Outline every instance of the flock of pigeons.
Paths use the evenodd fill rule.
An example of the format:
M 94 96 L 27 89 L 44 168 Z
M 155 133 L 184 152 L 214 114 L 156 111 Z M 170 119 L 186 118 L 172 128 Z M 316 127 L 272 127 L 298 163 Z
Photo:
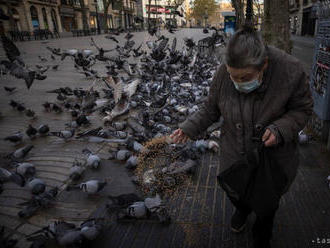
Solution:
M 46 92 L 57 95 L 56 102 L 43 102 L 44 111 L 58 113 L 69 112 L 73 118 L 61 131 L 52 131 L 46 123 L 36 127 L 29 124 L 25 133 L 31 140 L 49 136 L 54 136 L 67 142 L 75 139 L 98 143 L 103 142 L 117 144 L 117 149 L 109 153 L 109 159 L 125 161 L 127 170 L 134 171 L 139 165 L 138 154 L 145 150 L 143 144 L 149 140 L 169 135 L 187 116 L 196 112 L 208 93 L 210 83 L 216 68 L 220 63 L 219 58 L 213 53 L 204 53 L 192 38 L 184 38 L 185 45 L 181 50 L 177 49 L 177 38 L 171 40 L 157 31 L 149 30 L 150 34 L 157 37 L 152 41 L 146 41 L 147 50 L 142 50 L 142 44 L 135 47 L 134 35 L 129 32 L 124 35 L 125 41 L 122 45 L 116 38 L 121 33 L 105 35 L 105 38 L 117 43 L 116 49 L 106 50 L 101 47 L 91 38 L 91 44 L 98 51 L 72 49 L 64 50 L 48 47 L 50 59 L 56 61 L 71 59 L 76 71 L 92 81 L 92 86 L 87 89 L 66 87 L 59 88 Z M 32 149 L 34 145 L 28 144 L 5 156 L 10 165 L 6 167 L 0 167 L 0 193 L 4 183 L 11 181 L 22 187 L 26 186 L 31 190 L 32 196 L 30 200 L 19 204 L 23 209 L 17 213 L 20 218 L 29 218 L 41 210 L 51 207 L 56 200 L 58 189 L 54 188 L 47 190 L 45 182 L 37 177 L 37 170 L 32 163 L 24 162 L 25 158 Z M 116 197 L 109 196 L 110 202 L 107 206 L 108 211 L 119 219 L 126 218 L 147 218 L 154 214 L 163 223 L 168 223 L 170 219 L 155 178 L 149 169 L 142 178 L 142 184 L 150 189 L 149 197 L 142 199 L 134 194 L 121 195 Z M 59 245 L 77 247 L 96 239 L 106 225 L 103 219 L 90 219 L 78 226 L 63 221 L 55 222 L 26 238 L 33 243 L 30 247 L 43 247 L 48 240 L 55 240 Z M 160 170 L 175 187 L 176 175 L 191 172 L 201 154 L 208 150 L 217 151 L 219 145 L 213 140 L 220 137 L 219 125 L 215 125 L 199 140 L 182 145 L 171 144 L 179 151 L 176 162 Z M 52 66 L 37 65 L 35 71 L 25 64 L 17 47 L 7 37 L 2 37 L 2 43 L 8 59 L 0 61 L 0 72 L 24 80 L 28 89 L 33 89 L 32 85 L 35 80 L 45 80 L 47 69 L 58 70 L 59 64 Z M 86 163 L 74 162 L 70 171 L 71 183 L 67 186 L 67 190 L 80 190 L 89 195 L 98 194 L 107 184 L 109 180 L 89 180 L 81 182 L 85 169 L 97 170 L 102 164 L 100 157 L 87 149 L 83 149 L 82 154 Z M 12 108 L 23 113 L 30 118 L 35 118 L 35 112 L 19 102 L 11 100 L 9 104 Z M 24 133 L 19 131 L 3 139 L 17 146 L 21 144 L 24 138 Z M 105 125 L 94 128 L 90 116 L 97 112 L 103 119 Z M 15 247 L 15 242 L 0 233 L 0 243 L 7 247 Z M 213 34 L 204 41 L 214 44 L 214 37 L 219 35 L 215 29 Z M 104 66 L 106 74 L 94 68 L 95 64 Z M 104 85 L 102 91 L 94 90 L 96 82 Z M 11 93 L 17 89 L 5 85 L 5 90 Z M 47 58 L 39 56 L 41 63 L 47 62 Z M 112 50 L 112 55 L 106 55 Z M 136 181 L 134 176 L 131 180 Z

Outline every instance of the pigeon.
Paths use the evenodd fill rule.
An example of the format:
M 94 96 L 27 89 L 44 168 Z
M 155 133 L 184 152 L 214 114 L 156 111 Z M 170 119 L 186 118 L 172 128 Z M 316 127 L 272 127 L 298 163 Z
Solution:
M 123 149 L 111 154 L 110 155 L 109 159 L 115 159 L 121 161 L 127 160 L 131 155 L 132 153 L 129 151 L 125 149 Z
M 132 150 L 136 152 L 141 152 L 143 148 L 143 145 L 136 141 L 132 138 L 129 138 L 127 144 L 127 148 Z
M 135 169 L 137 166 L 138 162 L 138 158 L 136 156 L 132 155 L 133 156 L 130 156 L 128 160 L 126 162 L 126 168 L 129 169 Z
M 18 88 L 14 87 L 10 87 L 4 86 L 5 91 L 10 92 L 8 93 L 12 93 Z
M 13 100 L 11 100 L 9 104 L 11 107 L 16 108 L 17 108 L 18 104 L 19 103 Z
M 19 103 L 18 104 L 16 108 L 19 112 L 22 112 L 26 110 L 25 106 L 23 104 Z
M 19 131 L 17 132 L 12 135 L 8 136 L 4 138 L 5 141 L 9 141 L 15 144 L 16 145 L 21 143 L 23 139 L 23 133 Z
M 20 52 L 18 48 L 16 46 L 9 38 L 4 35 L 2 35 L 1 38 L 2 44 L 5 51 L 6 55 L 10 62 L 12 62 L 17 61 L 21 66 L 25 66 L 25 64 L 20 56 Z
M 28 181 L 28 186 L 32 193 L 32 194 L 36 195 L 40 194 L 44 192 L 46 188 L 46 185 L 43 180 L 42 180 L 38 178 L 30 178 Z
M 128 40 L 132 39 L 134 36 L 133 34 L 132 34 L 128 31 L 125 37 L 124 38 Z
M 38 131 L 36 128 L 34 128 L 30 123 L 28 127 L 28 128 L 25 133 L 26 133 L 26 134 L 30 139 L 34 139 L 35 138 Z
M 88 149 L 84 149 L 83 152 L 87 157 L 86 165 L 94 169 L 100 168 L 99 167 L 101 163 L 101 160 L 99 156 L 94 154 L 89 150 Z
M 80 247 L 84 238 L 79 227 L 78 229 L 75 224 L 62 221 L 56 221 L 41 229 L 27 236 L 27 241 L 33 242 L 31 247 L 45 247 L 47 240 L 54 239 L 59 246 L 68 247 Z
M 105 224 L 104 219 L 91 219 L 84 221 L 80 226 L 80 231 L 83 237 L 88 240 L 95 240 L 99 235 L 104 228 Z
M 71 129 L 73 130 L 65 130 L 57 132 L 49 132 L 48 136 L 54 136 L 64 139 L 66 141 L 71 138 L 75 135 L 75 129 Z
M 26 178 L 30 178 L 34 176 L 36 172 L 35 166 L 33 164 L 25 162 L 21 162 L 23 163 L 15 163 L 14 165 L 16 168 L 16 173 L 20 174 L 21 175 Z
M 51 104 L 48 102 L 46 102 L 41 105 L 44 107 L 45 111 L 50 112 L 51 110 Z
M 91 124 L 90 123 L 89 117 L 83 114 L 81 115 L 80 115 L 75 119 L 77 120 L 75 120 L 78 126 L 87 125 Z
M 106 35 L 104 38 L 112 40 L 117 43 L 119 43 L 119 42 L 114 36 L 110 35 Z
M 44 57 L 39 55 L 38 58 L 39 58 L 41 62 L 47 62 L 48 60 Z
M 5 169 L 0 167 L 0 182 L 6 182 L 10 181 L 13 182 L 21 187 L 23 187 L 25 184 L 25 180 L 23 176 L 17 173 L 13 172 L 11 172 Z
M 125 209 L 119 212 L 118 217 L 119 219 L 128 218 L 135 218 L 137 219 L 146 218 L 148 213 L 144 202 L 142 201 L 137 201 L 132 204 Z
M 117 130 L 115 131 L 120 131 L 124 130 L 127 124 L 126 122 L 113 122 L 112 124 L 112 128 L 113 127 Z
M 60 48 L 56 49 L 58 48 L 52 48 L 48 46 L 46 47 L 50 52 L 51 50 L 52 54 L 59 56 L 61 56 L 61 49 Z
M 51 108 L 55 113 L 59 113 L 63 112 L 62 108 L 56 104 L 52 104 L 52 108 Z
M 30 109 L 26 109 L 25 111 L 25 115 L 28 117 L 33 118 L 37 117 L 36 116 L 34 111 Z
M 32 149 L 35 146 L 31 145 L 27 145 L 23 147 L 18 149 L 12 153 L 11 152 L 10 156 L 13 160 L 20 159 L 24 158 Z
M 37 130 L 40 135 L 43 136 L 48 134 L 49 130 L 50 130 L 48 125 L 43 124 L 39 126 Z
M 91 180 L 84 182 L 78 185 L 69 185 L 67 188 L 68 191 L 74 189 L 79 189 L 88 194 L 94 194 L 98 193 L 107 185 L 107 181 Z
M 77 161 L 75 161 L 70 169 L 70 175 L 69 173 L 70 180 L 71 178 L 74 182 L 75 181 L 79 180 L 82 176 L 83 172 L 84 174 L 85 169 L 82 165 L 82 164 Z
M 22 210 L 18 212 L 18 216 L 21 218 L 28 218 L 32 216 L 41 208 L 49 208 L 51 204 L 55 201 L 55 197 L 57 196 L 58 192 L 58 188 L 56 187 L 46 192 L 41 193 L 38 195 L 34 195 L 31 200 L 18 204 L 21 206 L 25 206 Z

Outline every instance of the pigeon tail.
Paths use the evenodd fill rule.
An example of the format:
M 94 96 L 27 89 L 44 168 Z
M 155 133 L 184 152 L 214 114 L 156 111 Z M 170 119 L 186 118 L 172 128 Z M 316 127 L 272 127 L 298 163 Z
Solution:
M 27 77 L 23 78 L 25 79 L 25 84 L 26 82 L 27 89 L 31 89 L 30 88 L 32 85 L 35 78 L 36 72 L 34 71 L 32 71 L 28 73 Z

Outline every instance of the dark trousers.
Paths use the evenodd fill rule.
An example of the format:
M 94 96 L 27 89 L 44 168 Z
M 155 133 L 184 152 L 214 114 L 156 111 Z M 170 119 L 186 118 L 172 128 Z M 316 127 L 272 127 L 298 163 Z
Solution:
M 270 248 L 270 241 L 272 237 L 272 233 L 274 220 L 277 209 L 273 211 L 272 211 L 266 215 L 262 216 L 260 216 L 256 215 L 256 220 L 252 228 L 252 232 L 254 244 L 254 248 Z M 250 207 L 239 201 L 230 199 L 232 203 L 238 211 L 244 214 L 248 215 L 253 211 Z

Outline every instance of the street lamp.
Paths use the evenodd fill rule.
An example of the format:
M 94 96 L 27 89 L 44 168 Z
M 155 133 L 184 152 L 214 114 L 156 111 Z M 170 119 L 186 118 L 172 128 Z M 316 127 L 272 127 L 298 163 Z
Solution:
M 99 22 L 98 9 L 98 5 L 97 1 L 99 0 L 94 0 L 95 7 L 96 11 L 97 27 L 98 34 L 101 34 L 100 26 Z

